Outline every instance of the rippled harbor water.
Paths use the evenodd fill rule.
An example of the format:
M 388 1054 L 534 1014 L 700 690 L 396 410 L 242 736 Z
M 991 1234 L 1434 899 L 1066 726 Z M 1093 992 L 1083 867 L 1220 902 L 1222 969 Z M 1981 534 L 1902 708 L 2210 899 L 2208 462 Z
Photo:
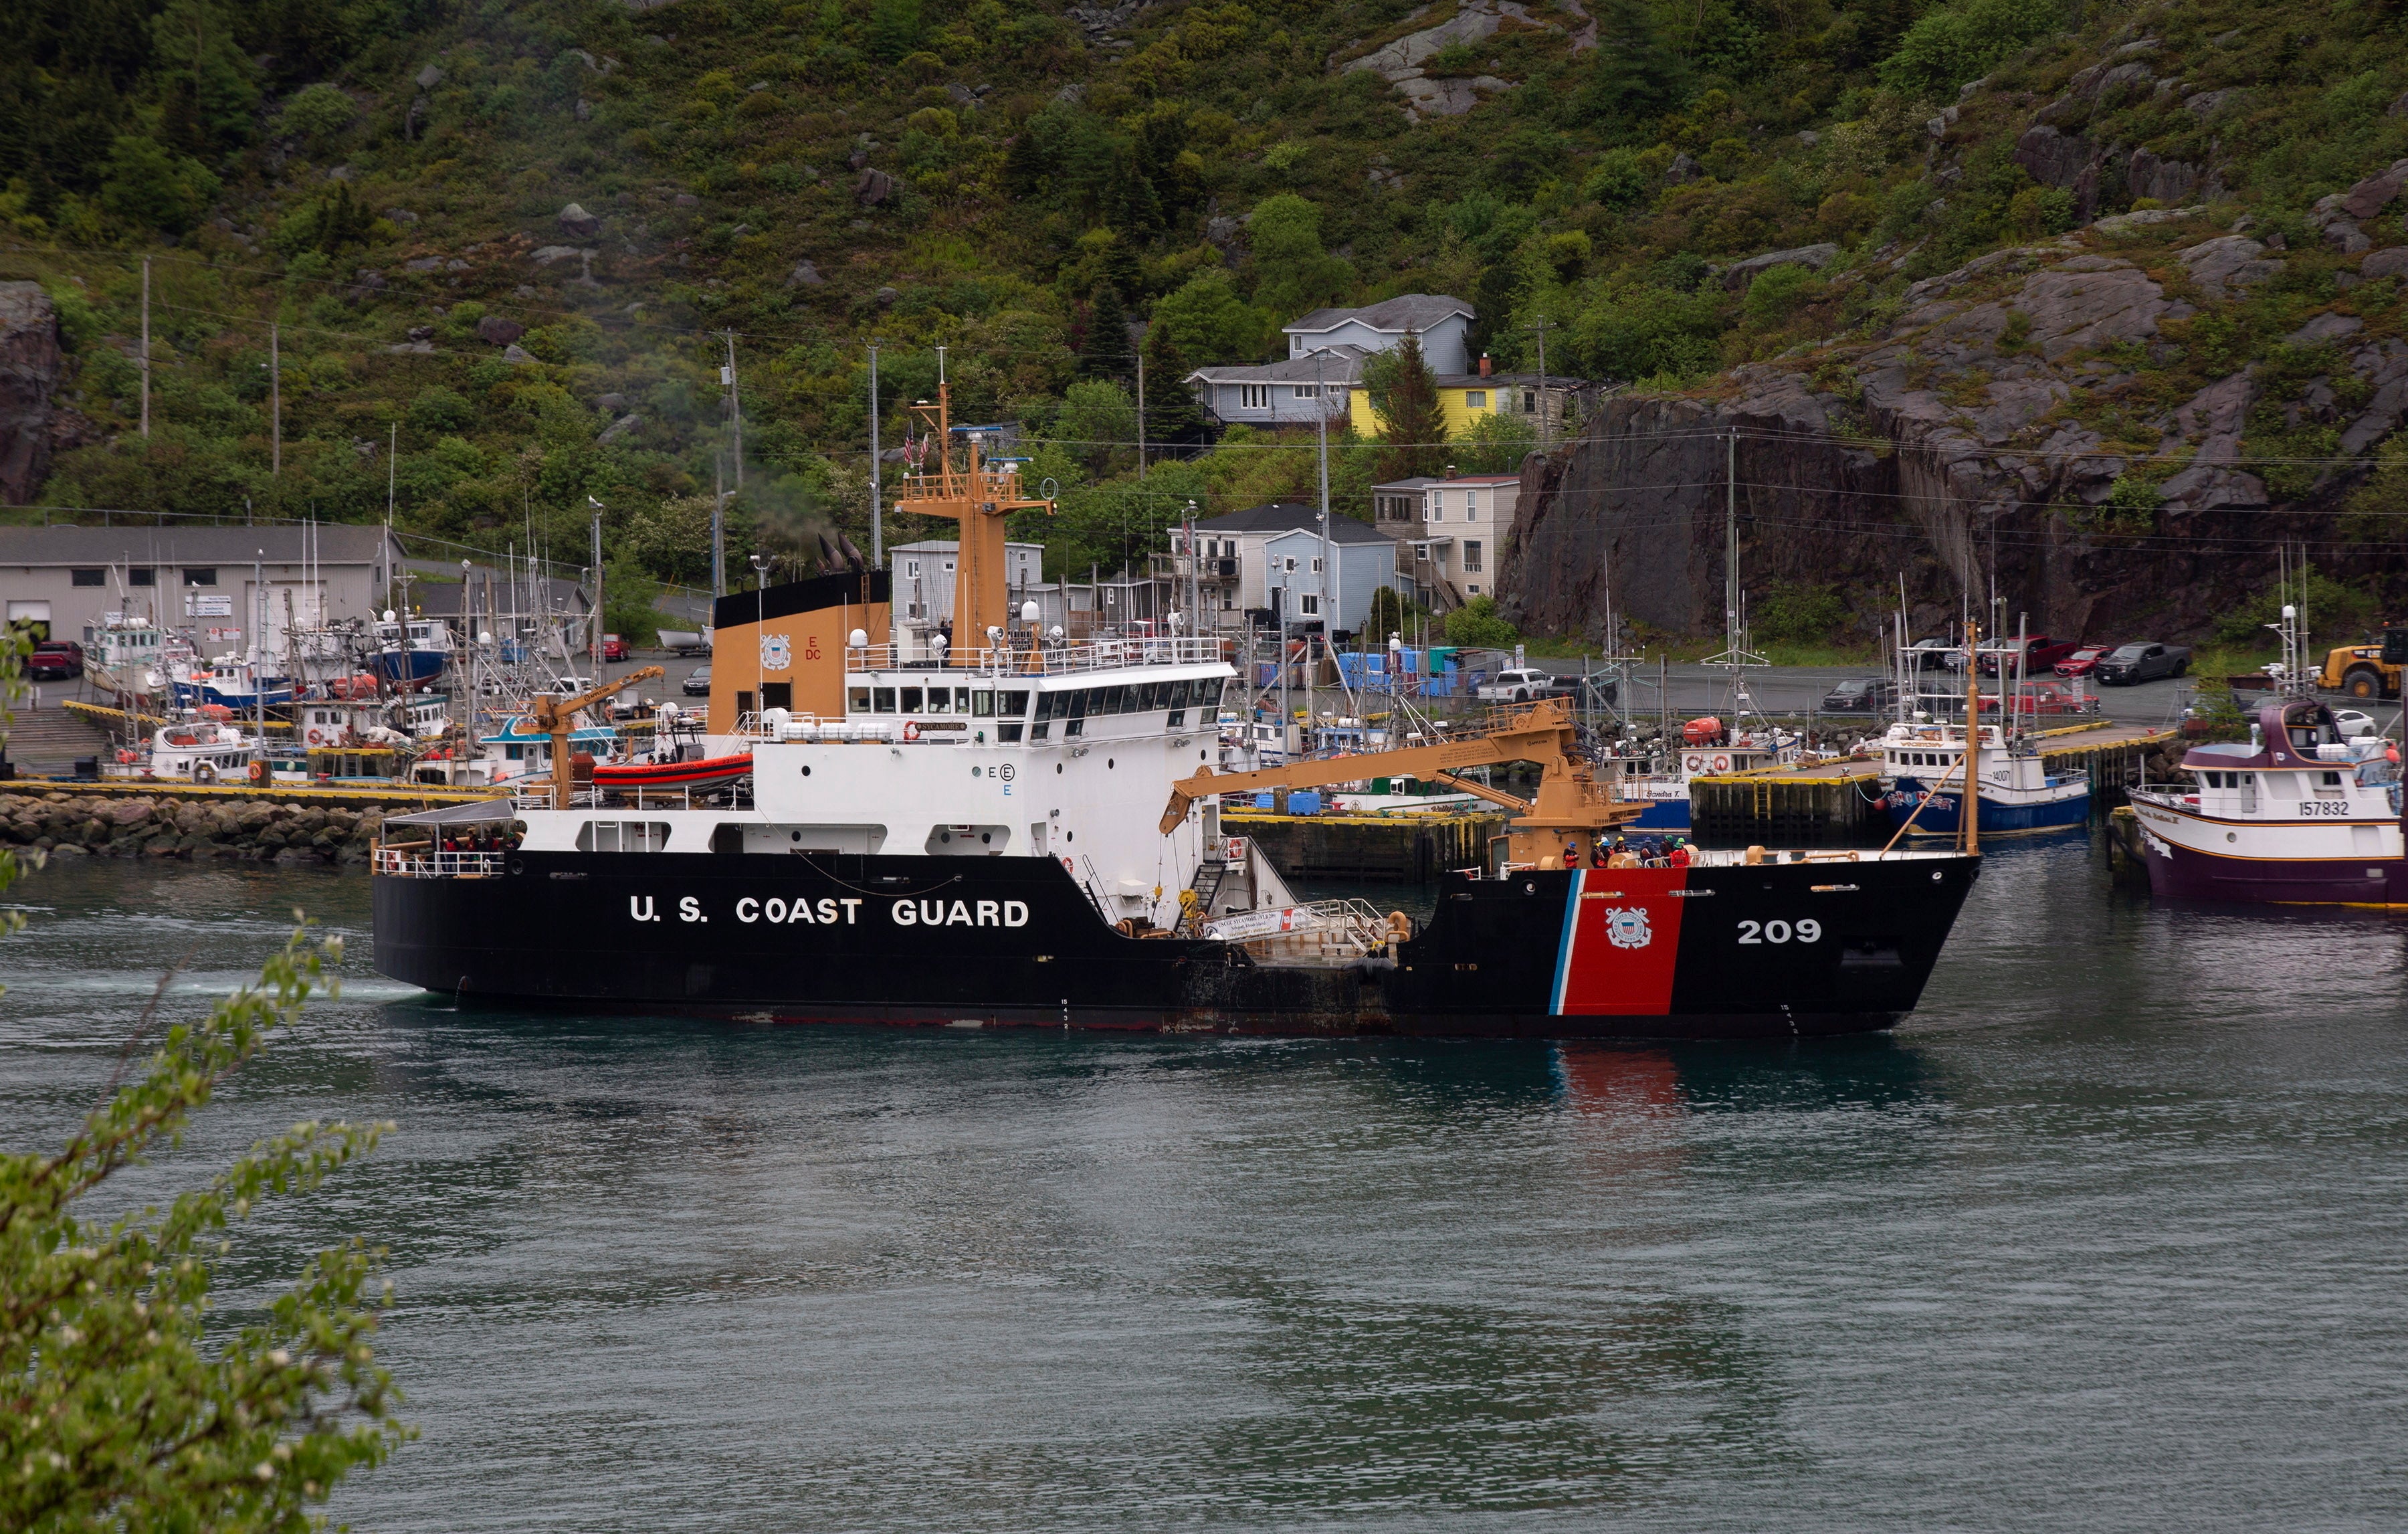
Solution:
M 2408 921 L 2168 910 L 2111 892 L 2079 841 L 1997 850 L 1919 1013 L 1895 1036 L 1799 1048 L 1586 1048 L 799 1028 L 457 1011 L 368 973 L 365 880 L 351 874 L 93 863 L 45 871 L 13 892 L 34 925 L 0 950 L 0 1140 L 14 1150 L 51 1141 L 93 1101 L 160 968 L 193 955 L 168 1006 L 197 1010 L 277 942 L 296 903 L 351 937 L 351 982 L 204 1118 L 194 1163 L 303 1116 L 394 1117 L 400 1130 L 307 1217 L 276 1211 L 243 1245 L 260 1277 L 354 1229 L 391 1244 L 400 1304 L 386 1342 L 423 1439 L 346 1491 L 336 1511 L 366 1530 L 1034 1529 L 1182 1527 L 1892 1528 L 2397 1528 L 2408 1520 Z

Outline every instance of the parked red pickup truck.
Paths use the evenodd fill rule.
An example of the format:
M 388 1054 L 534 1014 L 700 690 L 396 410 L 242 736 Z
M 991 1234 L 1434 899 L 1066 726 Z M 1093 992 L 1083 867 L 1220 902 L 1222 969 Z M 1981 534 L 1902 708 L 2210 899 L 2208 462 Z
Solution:
M 2027 677 L 2049 676 L 2057 663 L 2083 648 L 2079 640 L 2057 640 L 2046 636 L 2029 636 L 2023 641 L 2024 673 Z M 1998 676 L 2002 659 L 2012 667 L 2018 642 L 2009 638 L 1984 642 L 1981 648 L 1980 667 L 1985 675 Z

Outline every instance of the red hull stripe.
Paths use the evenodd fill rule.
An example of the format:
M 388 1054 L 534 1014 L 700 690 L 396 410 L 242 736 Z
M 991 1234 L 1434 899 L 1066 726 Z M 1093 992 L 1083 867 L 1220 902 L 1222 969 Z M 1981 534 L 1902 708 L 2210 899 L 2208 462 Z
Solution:
M 1671 1011 L 1686 875 L 1684 868 L 1584 869 L 1571 880 L 1551 1011 L 1555 1015 L 1662 1016 Z

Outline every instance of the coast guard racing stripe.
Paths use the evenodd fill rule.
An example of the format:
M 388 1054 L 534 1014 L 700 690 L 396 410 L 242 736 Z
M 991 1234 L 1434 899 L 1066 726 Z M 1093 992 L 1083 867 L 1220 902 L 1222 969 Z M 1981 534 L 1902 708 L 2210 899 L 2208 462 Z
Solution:
M 1661 1016 L 1670 1012 L 1683 909 L 1687 902 L 1676 893 L 1684 887 L 1687 870 L 1682 868 L 1580 870 L 1571 879 L 1551 998 L 1553 1015 Z

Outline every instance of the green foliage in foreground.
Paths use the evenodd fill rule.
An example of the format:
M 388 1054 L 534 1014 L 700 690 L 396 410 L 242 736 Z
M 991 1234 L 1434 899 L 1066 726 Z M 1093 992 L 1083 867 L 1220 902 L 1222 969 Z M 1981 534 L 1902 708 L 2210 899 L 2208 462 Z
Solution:
M 1471 598 L 1465 606 L 1447 615 L 1444 627 L 1446 643 L 1466 648 L 1509 649 L 1520 640 L 1520 635 L 1513 625 L 1498 614 L 1496 599 L 1486 595 Z
M 173 1026 L 136 1079 L 116 1089 L 60 1152 L 0 1155 L 0 1527 L 12 1530 L 303 1530 L 346 1472 L 380 1462 L 408 1433 L 391 1414 L 397 1397 L 370 1343 L 390 1290 L 370 1296 L 382 1254 L 357 1243 L 320 1253 L 252 1321 L 234 1326 L 212 1315 L 211 1287 L 231 1249 L 224 1233 L 266 1197 L 304 1196 L 342 1165 L 371 1148 L 383 1126 L 306 1122 L 254 1146 L 202 1186 L 108 1222 L 84 1212 L 115 1174 L 179 1141 L 192 1114 L 328 981 L 340 946 L 295 935 L 251 986 L 219 1002 L 202 1021 Z M 20 873 L 14 853 L 0 851 L 0 888 Z

